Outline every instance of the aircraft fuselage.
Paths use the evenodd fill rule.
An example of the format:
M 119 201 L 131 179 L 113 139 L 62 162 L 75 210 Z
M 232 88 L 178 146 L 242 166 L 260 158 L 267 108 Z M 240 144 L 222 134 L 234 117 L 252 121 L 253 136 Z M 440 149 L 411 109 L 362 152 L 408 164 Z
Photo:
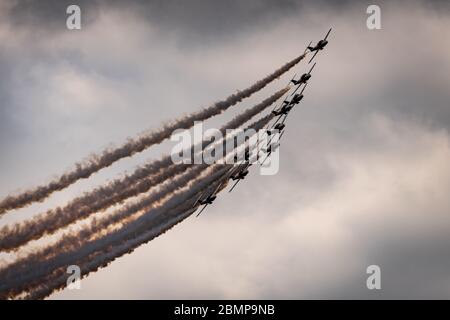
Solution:
M 311 77 L 311 74 L 307 73 L 306 73 L 302 75 L 300 79 L 301 84 L 302 83 L 306 83 Z
M 291 105 L 294 105 L 299 103 L 303 98 L 304 97 L 303 94 L 296 94 L 291 101 Z
M 315 47 L 310 48 L 311 53 L 312 52 L 320 50 L 323 50 L 324 48 L 328 43 L 328 41 L 326 40 L 320 40 Z
M 212 204 L 213 202 L 217 197 L 216 195 L 213 195 L 204 200 L 199 201 L 201 205 L 202 204 L 203 205 L 208 204 Z

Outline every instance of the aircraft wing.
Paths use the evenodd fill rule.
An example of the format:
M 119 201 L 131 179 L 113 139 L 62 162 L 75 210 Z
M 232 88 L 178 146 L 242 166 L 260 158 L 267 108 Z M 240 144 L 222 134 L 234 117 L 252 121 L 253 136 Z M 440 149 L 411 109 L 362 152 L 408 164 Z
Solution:
M 209 204 L 205 204 L 198 214 L 195 216 L 197 217 L 203 212 L 208 205 Z
M 312 74 L 311 73 L 314 68 L 316 64 L 315 62 L 309 71 L 308 74 Z
M 276 125 L 278 122 L 280 118 L 278 116 L 278 119 L 271 125 L 270 129 L 273 129 Z
M 261 166 L 263 165 L 270 156 L 272 152 L 278 148 L 281 144 L 282 143 L 276 142 L 274 147 L 272 148 L 275 149 L 269 152 L 264 160 L 261 164 Z M 280 140 L 281 138 L 284 133 L 284 129 L 279 138 Z
M 305 55 L 307 51 L 309 46 L 311 46 L 312 42 L 311 40 L 310 43 L 308 45 L 305 49 L 304 53 Z
M 247 170 L 252 164 L 251 165 L 250 161 L 246 163 L 245 163 L 241 169 L 238 171 L 241 172 Z
M 272 130 L 284 115 L 283 121 L 282 119 L 281 123 L 284 124 L 288 116 L 287 114 L 282 114 L 282 116 L 281 114 L 273 125 L 272 128 Z
M 313 56 L 308 63 L 311 63 L 312 61 L 319 51 L 318 49 L 317 52 L 316 50 Z
M 301 92 L 300 93 L 300 94 L 304 94 L 303 93 L 307 85 L 307 83 L 306 83 L 303 88 Z
M 198 204 L 201 199 L 205 199 L 203 198 L 208 194 L 209 188 L 206 189 L 202 192 L 194 203 L 193 206 L 194 207 Z
M 324 40 L 326 40 L 330 33 L 332 29 L 333 28 L 330 28 L 325 37 Z
M 218 183 L 216 188 L 215 188 L 213 192 L 209 191 L 211 190 L 211 187 L 207 187 L 204 191 L 198 198 L 194 204 L 193 206 L 194 208 L 201 199 L 206 199 L 216 194 L 222 184 L 223 183 Z
M 243 163 L 239 163 L 235 165 L 234 166 L 231 170 L 230 168 L 229 177 L 233 176 L 236 172 L 240 171 L 240 167 L 242 164 Z M 245 161 L 244 159 L 243 161 Z
M 289 81 L 287 85 L 289 85 L 290 82 L 291 84 L 292 79 L 293 81 L 296 75 L 296 72 L 290 81 Z
M 282 114 L 281 114 L 277 120 L 277 122 L 284 116 L 286 115 Z M 284 120 L 281 122 L 284 123 Z
M 204 195 L 209 194 L 208 195 L 207 197 L 210 197 L 216 194 L 219 190 L 222 185 L 227 182 L 229 175 L 225 180 L 218 183 L 213 192 L 208 194 L 209 193 L 207 192 L 211 189 L 209 188 L 208 187 L 205 191 L 199 198 L 194 205 L 195 206 L 198 202 Z M 205 204 L 198 214 L 195 216 L 197 217 L 203 212 L 208 205 L 209 204 Z
M 269 157 L 271 153 L 268 153 L 268 154 L 264 160 L 261 164 L 261 166 L 264 164 Z
M 283 115 L 280 115 L 276 121 L 272 124 L 271 129 L 273 129 L 279 121 Z
M 283 135 L 285 131 L 285 130 L 284 128 L 278 138 L 278 141 L 280 141 L 280 140 Z M 271 144 L 273 139 L 275 136 L 274 134 L 270 139 L 268 143 L 269 146 Z
M 220 181 L 214 191 L 211 195 L 214 195 L 221 191 L 221 188 L 228 183 L 228 181 L 233 174 L 237 171 L 241 171 L 240 167 L 242 166 L 242 164 L 238 165 L 240 166 L 234 166 L 228 172 L 228 173 L 220 178 L 222 181 Z M 245 167 L 247 164 L 244 165 Z
M 241 180 L 242 179 L 238 179 L 230 189 L 229 192 L 232 192 L 233 190 L 236 186 Z
M 223 184 L 227 182 L 230 176 L 230 174 L 228 174 L 226 179 L 225 179 L 222 181 L 218 183 L 217 184 L 216 189 L 215 187 L 214 191 L 209 195 L 212 196 L 218 193 L 219 190 Z M 231 173 L 231 170 L 230 171 Z
M 281 122 L 283 125 L 287 118 L 287 115 L 285 114 L 281 114 L 272 126 L 271 128 L 274 128 L 276 125 L 284 115 L 284 119 Z
M 301 86 L 301 85 L 302 84 L 298 85 L 296 89 L 292 92 L 291 96 L 293 96 Z
M 281 102 L 281 106 L 280 107 L 283 105 L 284 101 L 288 98 L 289 94 L 288 92 L 283 100 L 283 102 Z M 272 112 L 277 108 L 277 104 L 275 104 L 274 109 L 273 107 Z

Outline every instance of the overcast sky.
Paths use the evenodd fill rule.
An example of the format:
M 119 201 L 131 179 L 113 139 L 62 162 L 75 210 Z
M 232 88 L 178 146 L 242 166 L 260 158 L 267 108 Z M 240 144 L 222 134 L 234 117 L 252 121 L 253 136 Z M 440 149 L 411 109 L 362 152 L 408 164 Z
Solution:
M 333 29 L 328 47 L 317 57 L 317 64 L 303 100 L 289 116 L 281 150 L 281 170 L 276 176 L 260 176 L 257 169 L 231 193 L 226 192 L 198 219 L 191 217 L 156 239 L 83 280 L 81 290 L 62 291 L 52 298 L 151 298 L 450 298 L 450 136 L 450 7 L 447 1 L 304 1 L 56 1 L 0 1 L 0 196 L 42 183 L 89 155 L 112 144 L 119 145 L 128 137 L 209 104 L 253 83 L 302 52 L 309 41 L 321 39 L 331 25 Z M 66 201 L 171 148 L 170 142 L 118 163 L 52 197 L 48 201 L 5 216 L 0 224 L 16 221 Z M 215 127 L 284 86 L 294 72 L 303 73 L 310 67 L 303 61 L 295 70 L 226 113 L 207 122 Z M 66 6 L 79 3 L 82 13 L 82 30 L 66 30 Z M 372 264 L 381 266 L 381 291 L 366 289 L 366 267 Z M 368 30 L 366 8 L 374 2 L 380 4 L 382 30 Z

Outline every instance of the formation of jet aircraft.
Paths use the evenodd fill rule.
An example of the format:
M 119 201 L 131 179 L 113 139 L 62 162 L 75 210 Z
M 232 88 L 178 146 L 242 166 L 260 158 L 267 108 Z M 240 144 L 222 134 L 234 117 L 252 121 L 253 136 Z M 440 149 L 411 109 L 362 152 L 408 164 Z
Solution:
M 261 148 L 266 154 L 266 158 L 261 162 L 261 166 L 280 145 L 280 140 L 284 133 L 286 126 L 285 122 L 289 114 L 294 107 L 301 102 L 304 97 L 303 93 L 311 77 L 311 74 L 316 64 L 315 62 L 308 72 L 303 74 L 295 81 L 296 73 L 289 83 L 294 83 L 295 89 L 290 95 L 289 92 L 280 106 L 273 109 L 272 114 L 278 117 L 274 123 L 266 128 L 266 132 L 268 139 L 266 145 Z M 244 159 L 233 167 L 227 174 L 226 178 L 207 189 L 202 193 L 192 207 L 203 205 L 203 207 L 197 215 L 197 217 L 201 214 L 208 205 L 212 204 L 217 197 L 218 192 L 226 186 L 229 180 L 235 181 L 229 192 L 233 190 L 240 181 L 245 179 L 249 173 L 249 168 L 253 164 L 250 158 L 250 151 L 248 147 L 245 150 Z M 332 29 L 330 27 L 324 39 L 318 41 L 315 46 L 311 46 L 311 41 L 305 50 L 305 54 L 308 50 L 315 53 L 309 61 L 310 64 L 316 56 L 318 52 L 324 49 L 328 43 L 327 39 Z M 272 141 L 277 132 L 279 135 L 277 141 Z M 237 161 L 237 155 L 233 158 Z M 296 92 L 301 89 L 300 93 Z

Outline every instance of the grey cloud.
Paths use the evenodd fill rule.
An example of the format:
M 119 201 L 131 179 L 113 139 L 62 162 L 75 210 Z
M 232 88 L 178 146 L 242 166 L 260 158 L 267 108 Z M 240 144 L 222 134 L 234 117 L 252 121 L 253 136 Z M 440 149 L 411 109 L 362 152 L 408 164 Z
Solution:
M 368 1 L 364 2 L 351 0 L 336 1 L 326 0 L 315 1 L 287 0 L 259 0 L 241 1 L 237 0 L 225 1 L 192 0 L 187 4 L 181 1 L 173 0 L 154 0 L 150 1 L 140 0 L 124 1 L 116 0 L 110 1 L 100 0 L 90 1 L 48 0 L 40 1 L 31 0 L 14 2 L 10 9 L 8 16 L 15 27 L 27 27 L 48 32 L 60 32 L 65 31 L 60 27 L 65 25 L 66 14 L 65 10 L 69 4 L 77 4 L 82 8 L 83 16 L 83 23 L 88 26 L 95 22 L 101 12 L 113 9 L 121 11 L 131 11 L 151 24 L 164 30 L 167 36 L 182 35 L 178 40 L 182 46 L 195 46 L 210 45 L 215 42 L 231 40 L 240 34 L 258 32 L 258 29 L 269 29 L 281 20 L 293 18 L 300 12 L 311 10 L 331 10 L 337 15 L 344 14 L 350 9 L 356 6 L 365 8 L 372 2 Z M 449 9 L 450 7 L 446 0 L 422 1 L 423 7 L 436 12 L 441 12 Z M 399 5 L 403 4 L 407 7 L 407 1 L 396 1 Z M 392 2 L 380 1 L 381 5 Z
M 75 1 L 65 0 L 51 0 L 37 1 L 33 0 L 15 1 L 9 1 L 7 19 L 14 27 L 21 28 L 28 28 L 34 31 L 39 31 L 41 36 L 46 36 L 46 33 L 57 31 L 64 31 L 66 24 L 67 15 L 66 10 L 68 6 L 74 4 L 79 5 L 82 10 L 82 23 L 89 25 L 97 17 L 99 8 L 98 1 L 80 0 Z
M 21 43 L 18 51 L 4 51 L 1 72 L 1 145 L 7 154 L 1 159 L 2 193 L 65 169 L 60 167 L 111 141 L 120 143 L 124 137 L 215 100 L 247 84 L 296 54 L 311 40 L 320 37 L 331 24 L 335 28 L 327 51 L 320 54 L 303 103 L 291 113 L 282 146 L 280 174 L 262 178 L 253 167 L 252 175 L 231 194 L 222 194 L 201 219 L 189 219 L 161 237 L 84 281 L 82 292 L 63 292 L 54 298 L 118 297 L 153 298 L 253 298 L 370 298 L 425 297 L 448 298 L 447 283 L 448 202 L 432 198 L 438 189 L 447 190 L 445 165 L 439 166 L 431 184 L 420 172 L 431 171 L 435 163 L 420 162 L 421 156 L 448 149 L 444 143 L 434 149 L 428 148 L 437 133 L 446 135 L 450 125 L 448 84 L 450 48 L 447 43 L 449 26 L 448 1 L 420 1 L 381 2 L 383 30 L 371 32 L 365 28 L 365 3 L 332 4 L 324 0 L 318 3 L 233 1 L 229 4 L 194 1 L 182 6 L 174 2 L 109 2 L 111 6 L 99 1 L 94 5 L 101 14 L 87 25 L 88 32 L 78 39 L 65 33 L 48 35 L 57 47 L 46 41 Z M 93 84 L 121 93 L 128 103 L 122 111 L 118 99 L 108 100 L 106 117 L 89 106 L 84 117 L 71 114 L 65 118 L 65 127 L 56 127 L 54 121 L 42 119 L 42 114 L 59 117 L 41 101 L 53 92 L 47 82 L 67 61 L 80 81 L 88 79 Z M 344 167 L 345 163 L 366 164 L 369 173 L 377 168 L 372 158 L 385 165 L 385 171 L 396 177 L 403 169 L 395 163 L 416 164 L 412 175 L 422 183 L 405 189 L 398 187 L 398 202 L 388 202 L 371 189 L 371 182 L 356 184 L 331 201 L 327 197 L 343 187 L 349 174 Z M 33 35 L 32 26 L 54 31 L 57 26 L 47 21 L 54 9 L 43 5 L 34 15 L 16 10 L 11 20 Z M 382 292 L 368 292 L 365 288 L 365 266 L 374 263 L 382 266 Z M 84 184 L 54 200 L 57 206 L 115 173 L 130 167 L 128 162 L 89 184 Z M 354 217 L 342 215 L 365 196 L 380 202 L 358 210 Z M 45 80 L 23 81 L 21 77 L 38 64 L 43 65 Z M 390 119 L 389 126 L 398 127 L 384 135 L 373 128 L 372 118 Z M 34 146 L 55 154 L 56 159 L 33 165 L 32 157 L 43 158 Z M 119 21 L 120 28 L 112 29 L 102 18 L 133 17 Z M 419 207 L 406 197 L 412 192 L 417 198 L 423 195 L 425 205 Z M 389 188 L 393 181 L 373 174 L 373 181 Z M 22 101 L 40 103 L 40 111 L 24 108 Z M 58 136 L 70 136 L 70 149 L 56 140 Z M 308 206 L 328 202 L 330 207 L 307 211 Z M 406 125 L 420 128 L 419 133 L 402 128 Z M 178 267 L 189 257 L 190 268 Z M 100 133 L 97 139 L 88 138 L 89 132 Z M 148 105 L 148 97 L 154 97 L 156 106 Z M 66 105 L 74 110 L 80 107 L 68 101 Z M 158 157 L 159 150 L 142 156 Z M 12 142 L 5 142 L 5 136 L 16 137 Z M 296 71 L 302 73 L 308 67 L 301 65 Z M 116 289 L 119 284 L 127 283 L 120 292 Z M 336 164 L 338 155 L 346 160 Z M 91 74 L 101 74 L 102 82 Z

